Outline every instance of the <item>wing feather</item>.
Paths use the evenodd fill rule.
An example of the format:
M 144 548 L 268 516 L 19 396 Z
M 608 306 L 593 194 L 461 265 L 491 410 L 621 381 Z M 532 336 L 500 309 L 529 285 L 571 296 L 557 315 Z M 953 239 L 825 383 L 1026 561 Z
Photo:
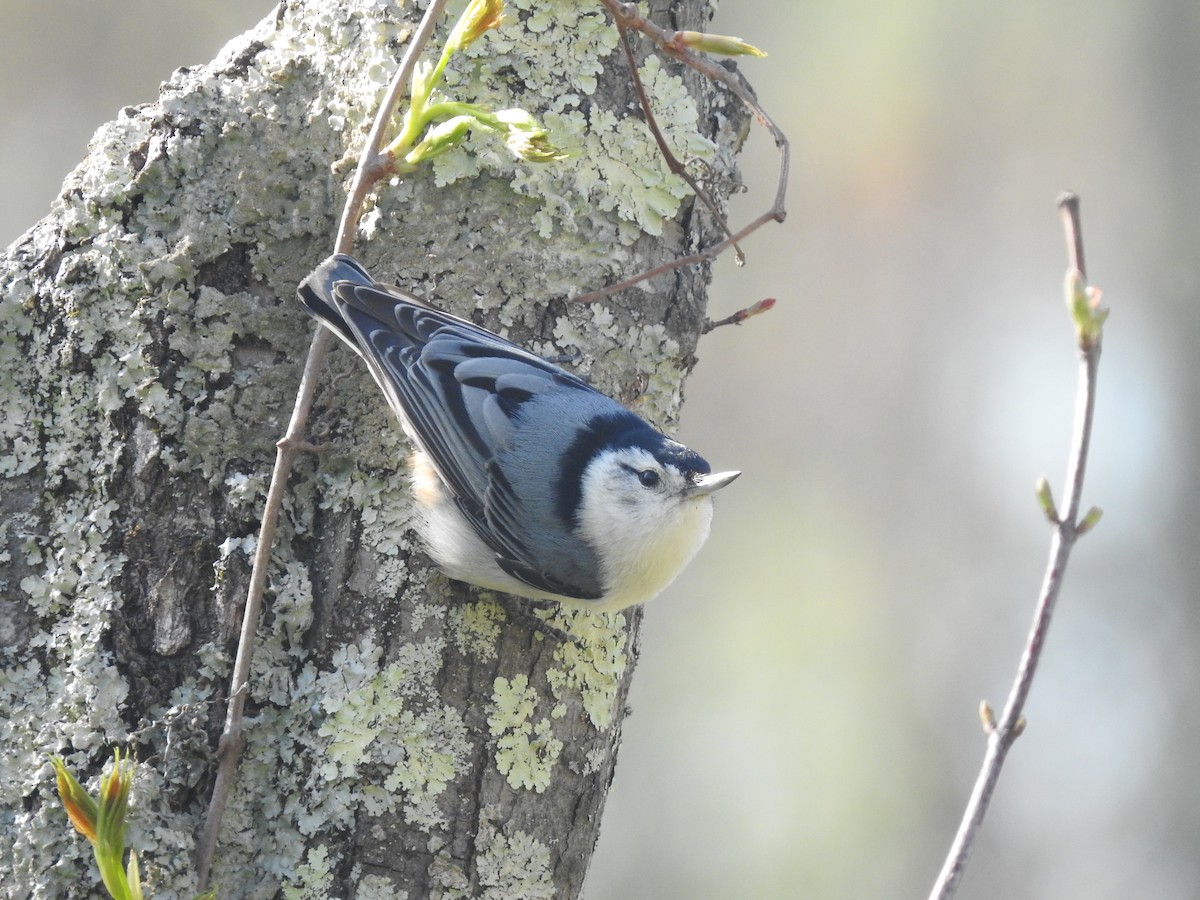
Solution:
M 603 594 L 598 584 L 569 584 L 549 571 L 553 562 L 528 544 L 524 507 L 497 459 L 509 443 L 524 404 L 546 390 L 564 388 L 602 397 L 584 381 L 483 328 L 439 310 L 397 288 L 375 283 L 351 257 L 339 255 L 330 258 L 301 284 L 298 293 L 302 306 L 336 333 L 362 357 L 387 400 L 413 438 L 427 454 L 456 499 L 455 503 L 483 541 L 497 554 L 496 563 L 510 575 L 543 591 L 583 599 L 597 599 Z

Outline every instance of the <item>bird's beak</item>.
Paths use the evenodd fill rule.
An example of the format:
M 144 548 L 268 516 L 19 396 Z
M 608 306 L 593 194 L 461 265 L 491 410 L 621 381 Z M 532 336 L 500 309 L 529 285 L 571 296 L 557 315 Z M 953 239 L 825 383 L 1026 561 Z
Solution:
M 690 485 L 686 492 L 687 496 L 707 496 L 724 487 L 740 476 L 741 471 L 731 471 L 700 476 Z

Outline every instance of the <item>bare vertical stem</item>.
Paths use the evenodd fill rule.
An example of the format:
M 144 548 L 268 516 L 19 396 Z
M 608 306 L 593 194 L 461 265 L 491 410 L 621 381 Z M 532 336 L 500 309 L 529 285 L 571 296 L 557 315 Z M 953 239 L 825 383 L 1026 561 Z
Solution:
M 319 324 L 309 349 L 289 425 L 283 438 L 277 442 L 277 454 L 263 512 L 233 672 L 224 727 L 217 749 L 219 762 L 205 823 L 196 848 L 196 862 L 201 891 L 207 888 L 223 813 L 236 776 L 237 767 L 244 744 L 243 721 L 255 637 L 268 575 L 272 548 L 289 475 L 297 454 L 305 448 L 304 434 L 316 392 L 319 373 L 331 340 L 331 332 Z M 441 15 L 447 0 L 431 0 L 380 107 L 362 152 L 342 214 L 334 251 L 349 253 L 367 193 L 386 168 L 379 154 L 387 128 L 409 82 L 420 55 Z
M 732 235 L 727 223 L 718 215 L 726 238 L 691 255 L 677 258 L 608 286 L 575 297 L 573 302 L 584 303 L 591 302 L 663 273 L 711 260 L 732 246 L 740 256 L 739 242 L 770 221 L 783 222 L 786 217 L 785 200 L 789 173 L 790 145 L 786 135 L 759 103 L 753 92 L 725 68 L 688 49 L 680 40 L 680 33 L 659 27 L 641 14 L 636 4 L 610 0 L 599 0 L 613 18 L 626 48 L 626 53 L 635 87 L 656 141 L 673 172 L 677 163 L 659 133 L 639 78 L 627 38 L 627 31 L 632 30 L 640 32 L 664 53 L 696 70 L 711 80 L 724 85 L 745 104 L 757 121 L 768 130 L 775 142 L 779 155 L 779 171 L 773 207 Z
M 686 166 L 678 160 L 659 127 L 639 73 L 636 59 L 628 35 L 628 30 L 620 19 L 615 19 L 616 25 L 630 75 L 631 82 L 638 97 L 645 121 L 670 172 L 684 180 L 693 193 L 709 211 L 727 238 L 732 239 L 733 235 L 726 220 L 717 207 L 716 203 L 688 172 Z M 738 266 L 745 263 L 744 253 L 735 242 L 733 246 Z
M 381 104 L 359 160 L 340 223 L 334 252 L 348 253 L 352 249 L 355 232 L 367 192 L 383 173 L 385 166 L 379 155 L 387 128 L 404 92 L 408 87 L 421 53 L 429 41 L 448 0 L 431 0 Z M 322 325 L 317 331 L 326 331 Z
M 1086 277 L 1079 209 L 1079 199 L 1077 195 L 1068 192 L 1061 195 L 1058 200 L 1058 205 L 1062 218 L 1068 253 L 1068 264 L 1070 268 L 1078 271 L 1086 281 Z
M 1066 511 L 1063 515 L 1053 511 L 1052 501 L 1047 500 L 1054 527 L 1047 564 L 1032 623 L 1014 681 L 1001 715 L 996 720 L 986 703 L 981 707 L 988 744 L 981 768 L 948 855 L 930 896 L 930 900 L 947 900 L 955 894 L 988 808 L 1008 752 L 1025 727 L 1023 712 L 1039 663 L 1072 548 L 1080 534 L 1079 508 L 1093 424 L 1097 372 L 1101 346 L 1099 338 L 1088 341 L 1081 337 L 1079 343 L 1079 378 L 1064 498 Z M 1071 193 L 1059 198 L 1067 239 L 1069 272 L 1083 273 L 1083 249 L 1077 197 Z

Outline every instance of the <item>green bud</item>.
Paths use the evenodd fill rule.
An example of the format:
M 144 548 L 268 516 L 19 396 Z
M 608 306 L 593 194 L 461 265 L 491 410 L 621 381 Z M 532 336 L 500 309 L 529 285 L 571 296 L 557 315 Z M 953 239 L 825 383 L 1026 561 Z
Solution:
M 503 0 L 471 0 L 451 32 L 445 45 L 448 53 L 464 49 L 489 30 L 496 28 L 503 22 Z
M 126 872 L 121 863 L 125 849 L 125 827 L 134 768 L 133 760 L 127 755 L 123 760 L 119 748 L 114 753 L 114 766 L 101 778 L 97 832 L 97 839 L 94 846 L 95 856 L 104 883 L 114 897 L 130 896 Z
M 94 854 L 103 882 L 111 895 L 118 900 L 142 900 L 136 857 L 131 857 L 128 869 L 121 864 L 125 849 L 125 829 L 129 796 L 134 770 L 134 762 L 128 755 L 123 758 L 119 749 L 114 751 L 114 765 L 101 779 L 99 800 L 92 798 L 66 768 L 60 757 L 52 757 L 51 762 L 55 771 L 58 790 L 68 817 L 76 829 L 92 843 Z
M 1103 515 L 1102 509 L 1097 506 L 1092 506 L 1077 526 L 1076 531 L 1076 537 L 1081 536 L 1087 533 L 1095 527 L 1100 521 Z
M 56 775 L 56 782 L 59 795 L 70 822 L 78 832 L 95 845 L 97 838 L 98 805 L 67 769 L 63 760 L 57 756 L 51 756 L 51 763 Z
M 990 736 L 995 730 L 996 724 L 994 712 L 991 706 L 986 700 L 981 700 L 979 708 L 979 715 L 981 724 L 985 734 Z
M 425 137 L 403 158 L 406 163 L 413 166 L 441 155 L 461 143 L 475 122 L 475 118 L 465 115 L 459 115 L 439 123 L 427 131 Z
M 531 132 L 527 131 L 512 131 L 505 138 L 506 144 L 511 152 L 522 160 L 529 162 L 548 162 L 566 159 L 568 154 L 551 143 L 548 132 L 542 131 Z
M 1081 348 L 1087 349 L 1099 343 L 1102 333 L 1102 328 L 1109 311 L 1101 306 L 1101 292 L 1097 287 L 1085 286 L 1082 274 L 1076 269 L 1072 269 L 1067 272 L 1065 287 L 1066 302 L 1074 324 Z
M 524 110 L 516 108 L 501 110 L 494 114 L 493 119 L 499 128 L 503 129 L 506 144 L 511 152 L 520 159 L 530 162 L 547 162 L 565 159 L 567 154 L 552 144 L 549 134 L 531 114 Z
M 1049 483 L 1044 475 L 1038 479 L 1035 489 L 1035 493 L 1041 508 L 1049 521 L 1056 525 L 1061 521 L 1054 501 Z
M 761 58 L 767 57 L 767 53 L 737 37 L 704 33 L 692 31 L 681 31 L 675 33 L 673 43 L 677 46 L 709 53 L 724 55 L 745 55 Z

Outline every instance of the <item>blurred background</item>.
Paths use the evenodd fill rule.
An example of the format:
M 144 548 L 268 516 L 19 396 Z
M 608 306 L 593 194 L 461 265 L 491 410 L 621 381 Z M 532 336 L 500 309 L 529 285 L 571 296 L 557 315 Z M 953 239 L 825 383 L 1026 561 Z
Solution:
M 1200 5 L 1188 0 L 1013 3 L 725 0 L 713 30 L 742 36 L 771 54 L 742 66 L 793 142 L 788 221 L 747 239 L 748 266 L 718 264 L 709 313 L 716 319 L 767 295 L 780 302 L 770 315 L 704 338 L 680 434 L 717 466 L 746 472 L 721 498 L 711 543 L 676 586 L 647 608 L 622 754 L 585 898 L 924 898 L 937 874 L 985 749 L 976 711 L 980 699 L 1003 705 L 1031 616 L 1050 537 L 1031 490 L 1044 472 L 1061 498 L 1077 373 L 1073 337 L 1060 297 L 1066 257 L 1055 198 L 1065 188 L 1081 194 L 1088 273 L 1110 305 L 1091 467 L 1084 499 L 1105 509 L 1103 524 L 1077 546 L 1028 711 L 1029 728 L 1015 746 L 959 895 L 960 899 L 1200 897 L 1200 602 L 1200 506 L 1197 499 L 1198 380 L 1188 354 L 1200 335 Z M 115 0 L 37 5 L 4 0 L 0 48 L 0 244 L 41 218 L 96 127 L 125 105 L 151 101 L 174 67 L 208 61 L 225 41 L 272 11 L 266 0 Z M 750 193 L 738 201 L 735 228 L 769 206 L 777 162 L 769 139 L 757 132 L 744 163 Z

